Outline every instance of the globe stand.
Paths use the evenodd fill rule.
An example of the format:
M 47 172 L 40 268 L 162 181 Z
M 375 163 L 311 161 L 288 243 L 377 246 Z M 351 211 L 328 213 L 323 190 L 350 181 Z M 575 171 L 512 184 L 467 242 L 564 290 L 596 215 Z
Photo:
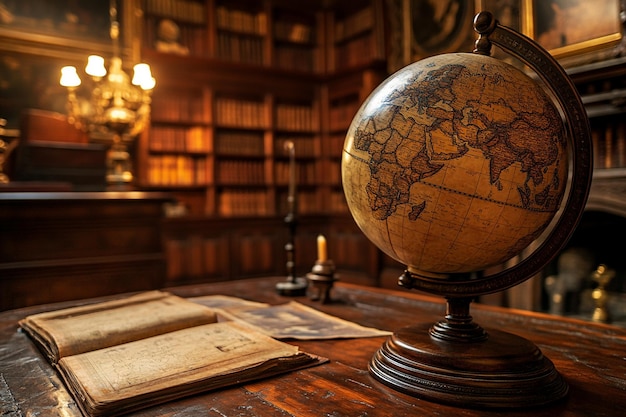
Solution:
M 377 352 L 370 362 L 369 369 L 374 377 L 385 384 L 406 393 L 433 401 L 466 407 L 487 408 L 514 408 L 544 405 L 563 398 L 568 392 L 567 385 L 550 360 L 543 356 L 540 350 L 531 342 L 513 334 L 492 329 L 487 331 L 473 321 L 469 313 L 471 298 L 448 298 L 445 319 L 431 326 L 427 324 L 405 327 L 394 333 Z
M 584 209 L 591 181 L 592 168 L 590 127 L 584 106 L 571 80 L 550 54 L 530 39 L 498 23 L 489 12 L 480 12 L 474 20 L 474 28 L 480 35 L 474 53 L 489 55 L 492 41 L 534 69 L 560 104 L 565 117 L 573 164 L 570 174 L 568 196 L 563 210 L 535 251 L 512 267 L 489 276 L 469 277 L 438 277 L 409 268 L 399 279 L 399 285 L 446 297 L 447 305 L 445 319 L 434 324 L 417 324 L 400 329 L 389 338 L 370 360 L 369 370 L 373 377 L 396 390 L 432 401 L 470 408 L 508 408 L 537 407 L 563 399 L 568 394 L 568 386 L 551 361 L 531 342 L 514 334 L 494 329 L 485 329 L 473 322 L 470 312 L 470 302 L 477 296 L 503 290 L 518 284 L 539 272 L 564 246 L 576 227 Z

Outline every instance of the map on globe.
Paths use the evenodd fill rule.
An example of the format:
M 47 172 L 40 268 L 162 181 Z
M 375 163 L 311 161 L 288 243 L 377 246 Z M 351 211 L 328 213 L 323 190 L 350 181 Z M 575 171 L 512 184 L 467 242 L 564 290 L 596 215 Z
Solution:
M 348 206 L 356 222 L 368 238 L 388 255 L 414 270 L 433 275 L 478 271 L 503 262 L 518 254 L 540 235 L 558 211 L 566 186 L 568 165 L 563 120 L 550 98 L 538 83 L 517 68 L 489 56 L 459 53 L 439 55 L 416 62 L 398 71 L 382 83 L 363 104 L 354 119 L 346 137 L 342 162 L 342 180 Z

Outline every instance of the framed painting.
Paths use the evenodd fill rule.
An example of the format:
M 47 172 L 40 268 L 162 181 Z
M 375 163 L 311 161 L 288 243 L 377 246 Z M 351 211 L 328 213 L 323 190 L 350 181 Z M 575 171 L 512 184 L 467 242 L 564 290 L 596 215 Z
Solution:
M 622 25 L 620 19 L 621 7 L 620 0 L 523 0 L 523 32 L 532 38 L 552 54 L 557 59 L 583 55 L 600 57 L 615 54 L 616 48 L 622 41 Z
M 44 0 L 1 0 L 0 5 L 0 24 L 27 31 L 58 36 L 78 37 L 107 42 L 109 23 L 109 0 L 82 1 L 70 0 L 58 0 L 53 2 Z
M 390 42 L 391 48 L 388 61 L 390 71 L 395 71 L 401 67 L 424 58 L 438 54 L 454 52 L 471 52 L 476 38 L 473 28 L 473 19 L 476 12 L 476 2 L 467 0 L 391 0 L 387 3 L 390 26 Z
M 61 112 L 65 112 L 66 90 L 59 85 L 61 67 L 66 65 L 85 66 L 88 55 L 97 54 L 108 58 L 113 55 L 113 45 L 109 34 L 110 22 L 110 0 L 0 0 L 0 117 L 7 128 L 18 128 L 22 111 L 31 108 Z M 134 41 L 136 36 L 137 13 L 141 0 L 118 0 L 117 17 L 121 24 L 121 52 L 124 59 L 138 56 L 138 42 Z

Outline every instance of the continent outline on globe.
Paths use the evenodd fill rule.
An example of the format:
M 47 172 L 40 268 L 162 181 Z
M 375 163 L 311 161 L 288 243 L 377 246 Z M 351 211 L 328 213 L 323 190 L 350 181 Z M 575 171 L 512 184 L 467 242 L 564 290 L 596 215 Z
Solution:
M 549 97 L 530 77 L 515 68 L 488 56 L 458 53 L 442 55 L 419 61 L 398 71 L 379 86 L 364 103 L 354 119 L 346 138 L 342 163 L 342 177 L 348 205 L 357 223 L 370 240 L 391 257 L 416 269 L 445 274 L 480 270 L 510 259 L 531 243 L 548 225 L 561 204 L 567 176 L 566 142 L 561 116 Z M 368 167 L 354 178 L 349 172 L 358 164 Z M 454 220 L 455 215 L 471 216 L 463 221 Z M 410 226 L 421 221 L 421 227 Z

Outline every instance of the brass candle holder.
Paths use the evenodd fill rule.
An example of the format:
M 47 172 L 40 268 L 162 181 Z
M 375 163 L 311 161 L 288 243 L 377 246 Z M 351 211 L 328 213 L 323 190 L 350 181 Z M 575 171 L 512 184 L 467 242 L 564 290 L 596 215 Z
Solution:
M 611 317 L 607 306 L 608 298 L 608 294 L 606 290 L 606 287 L 615 275 L 615 270 L 608 268 L 605 264 L 600 264 L 592 274 L 592 279 L 598 284 L 597 288 L 592 291 L 592 297 L 595 304 L 595 308 L 592 314 L 592 321 L 606 323 L 610 322 Z
M 312 269 L 306 276 L 309 283 L 309 298 L 315 301 L 319 300 L 323 304 L 330 302 L 330 292 L 337 278 L 335 274 L 335 263 L 331 260 L 325 260 L 323 261 L 317 260 Z
M 285 249 L 287 257 L 286 267 L 287 271 L 287 281 L 276 283 L 276 290 L 280 295 L 287 296 L 305 296 L 307 289 L 307 280 L 303 277 L 298 277 L 296 272 L 295 251 L 295 236 L 297 224 L 296 195 L 296 178 L 295 149 L 293 141 L 286 141 L 285 148 L 289 156 L 289 185 L 287 202 L 288 204 L 288 213 L 284 219 L 289 231 L 289 241 L 285 244 Z

